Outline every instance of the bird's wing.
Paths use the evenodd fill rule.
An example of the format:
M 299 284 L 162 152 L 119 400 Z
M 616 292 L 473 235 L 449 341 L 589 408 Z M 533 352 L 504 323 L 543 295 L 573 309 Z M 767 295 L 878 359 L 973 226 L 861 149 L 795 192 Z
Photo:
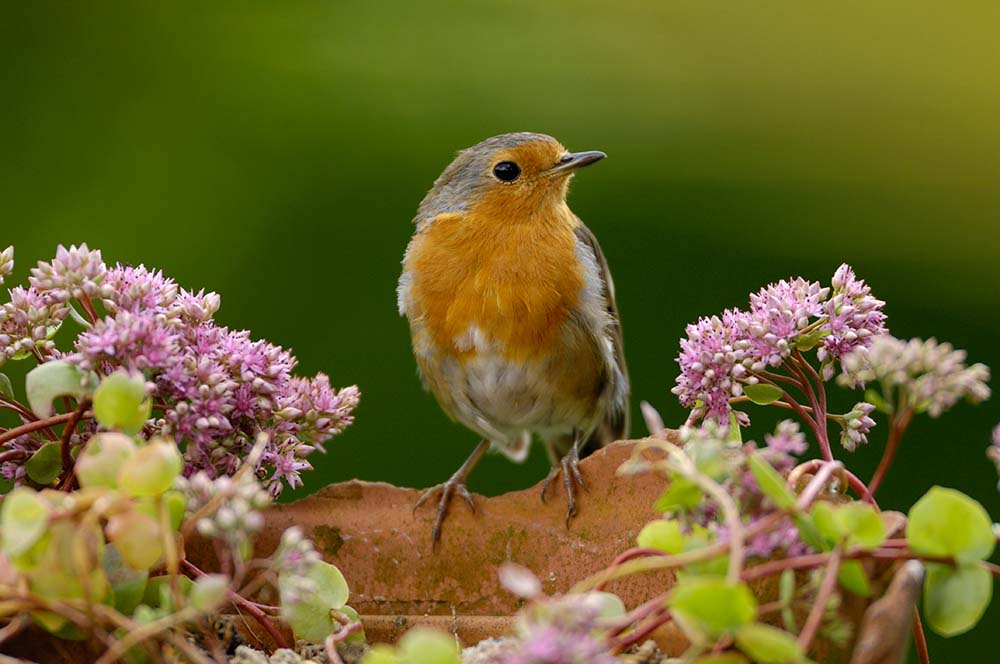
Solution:
M 624 355 L 622 329 L 618 309 L 615 298 L 614 286 L 607 262 L 596 238 L 587 226 L 578 218 L 578 225 L 575 230 L 577 239 L 592 251 L 598 265 L 609 321 L 606 331 L 610 337 L 613 348 L 613 360 L 615 365 L 612 379 L 619 383 L 613 386 L 612 398 L 607 411 L 601 423 L 596 430 L 581 448 L 582 454 L 627 436 L 629 415 L 629 377 Z

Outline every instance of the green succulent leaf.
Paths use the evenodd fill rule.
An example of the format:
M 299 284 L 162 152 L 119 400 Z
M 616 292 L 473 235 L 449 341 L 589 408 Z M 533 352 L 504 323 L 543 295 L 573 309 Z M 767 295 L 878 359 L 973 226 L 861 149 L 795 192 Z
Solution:
M 881 393 L 873 388 L 867 388 L 864 393 L 864 400 L 869 403 L 875 406 L 876 410 L 883 413 L 891 414 L 891 410 L 886 403 Z
M 98 487 L 117 488 L 119 473 L 123 464 L 135 454 L 137 447 L 132 438 L 124 434 L 115 432 L 102 432 L 94 435 L 87 443 L 82 452 L 78 455 L 75 466 L 75 473 L 82 487 L 87 488 Z
M 675 554 L 683 551 L 685 540 L 679 521 L 671 519 L 659 519 L 646 524 L 640 532 L 637 538 L 637 543 L 639 547 L 657 549 L 669 554 Z
M 340 610 L 340 612 L 347 616 L 352 623 L 360 623 L 361 621 L 360 616 L 357 611 L 348 605 L 344 605 Z M 348 643 L 366 643 L 367 639 L 363 628 L 350 634 L 345 641 Z
M 127 459 L 120 467 L 117 480 L 118 486 L 133 496 L 142 497 L 158 496 L 169 490 L 180 473 L 184 462 L 175 443 L 167 439 L 160 438 L 152 440 Z
M 955 568 L 945 565 L 932 563 L 927 565 L 927 576 L 924 587 L 924 611 L 929 625 L 937 633 L 946 637 L 956 636 L 973 628 L 980 620 L 991 600 L 993 579 L 989 571 L 975 564 L 966 564 Z
M 349 588 L 341 572 L 335 566 L 319 561 L 313 564 L 308 574 L 308 578 L 314 586 L 314 591 L 304 596 L 297 591 L 296 579 L 285 575 L 279 575 L 279 589 L 281 597 L 282 616 L 292 629 L 297 638 L 320 643 L 330 634 L 334 626 L 331 610 L 340 610 L 347 602 L 349 595 Z
M 758 383 L 744 386 L 744 394 L 754 403 L 760 405 L 769 405 L 781 399 L 785 392 L 779 387 L 764 383 Z
M 739 423 L 736 410 L 730 412 L 729 423 L 729 428 L 727 436 L 727 441 L 733 443 L 743 443 L 742 434 L 742 428 Z
M 829 333 L 821 328 L 817 328 L 811 332 L 799 336 L 794 343 L 796 348 L 803 352 L 808 352 L 815 348 L 822 339 L 826 337 Z
M 181 597 L 185 598 L 189 595 L 194 583 L 189 577 L 182 575 L 161 575 L 149 579 L 145 590 L 140 608 L 144 605 L 152 610 L 154 619 L 166 613 L 172 612 L 178 607 L 174 607 L 172 584 L 176 582 L 178 591 Z
M 878 512 L 868 503 L 855 502 L 838 505 L 825 501 L 819 501 L 813 505 L 811 512 L 812 519 L 825 544 L 824 548 L 828 549 L 834 545 L 843 541 L 847 548 L 856 548 L 869 549 L 878 547 L 886 538 L 884 522 Z
M 803 661 L 804 656 L 803 649 L 792 635 L 780 629 L 763 624 L 756 623 L 742 626 L 735 633 L 735 644 L 754 661 L 760 664 L 792 664 Z
M 0 373 L 0 397 L 9 400 L 14 400 L 13 388 L 9 378 L 5 373 Z
M 968 562 L 986 559 L 993 553 L 996 541 L 993 532 L 991 519 L 981 504 L 957 490 L 934 486 L 910 509 L 905 533 L 909 546 L 915 551 L 922 554 L 945 556 L 954 556 L 959 562 Z
M 750 664 L 750 661 L 740 653 L 732 652 L 718 654 L 702 656 L 694 660 L 693 664 Z
M 25 463 L 25 471 L 31 480 L 42 486 L 49 485 L 58 477 L 62 468 L 61 453 L 61 444 L 57 442 L 49 442 L 37 450 Z
M 871 586 L 863 565 L 859 560 L 848 560 L 841 563 L 838 572 L 838 581 L 841 587 L 856 595 L 866 598 L 872 596 L 872 591 Z
M 136 434 L 142 429 L 151 412 L 151 400 L 147 394 L 144 380 L 141 375 L 131 376 L 123 371 L 117 371 L 101 381 L 93 396 L 93 405 L 95 418 L 105 429 L 118 430 L 131 434 Z
M 368 650 L 362 658 L 359 664 L 399 664 L 400 660 L 397 656 L 395 648 L 386 644 L 376 644 Z
M 658 512 L 667 513 L 673 513 L 692 509 L 699 504 L 703 496 L 702 490 L 690 480 L 680 475 L 675 474 L 670 478 L 670 483 L 664 492 L 657 500 L 654 505 L 654 509 Z
M 112 600 L 114 608 L 125 615 L 131 615 L 134 610 L 142 601 L 145 592 L 148 579 L 148 570 L 137 570 L 126 564 L 117 548 L 112 544 L 106 544 L 103 559 L 103 569 L 112 591 Z
M 4 553 L 11 557 L 15 557 L 27 551 L 45 534 L 50 512 L 49 507 L 35 491 L 29 488 L 23 487 L 15 489 L 4 498 L 0 510 L 0 534 Z
M 693 625 L 702 633 L 710 638 L 716 638 L 754 621 L 758 604 L 745 583 L 731 584 L 723 577 L 711 576 L 686 576 L 678 581 L 668 598 L 668 605 L 675 614 L 683 617 L 683 624 Z
M 53 413 L 52 401 L 57 397 L 70 396 L 79 399 L 89 395 L 91 391 L 90 378 L 76 366 L 62 360 L 54 360 L 40 364 L 29 372 L 25 378 L 26 393 L 30 408 L 40 419 L 49 418 Z
M 439 631 L 423 628 L 414 628 L 408 632 L 400 639 L 397 650 L 401 662 L 408 664 L 460 664 L 459 650 L 454 637 Z
M 762 491 L 778 509 L 790 511 L 795 509 L 797 501 L 795 494 L 788 488 L 786 480 L 773 468 L 760 452 L 753 452 L 748 459 L 748 464 L 751 472 Z

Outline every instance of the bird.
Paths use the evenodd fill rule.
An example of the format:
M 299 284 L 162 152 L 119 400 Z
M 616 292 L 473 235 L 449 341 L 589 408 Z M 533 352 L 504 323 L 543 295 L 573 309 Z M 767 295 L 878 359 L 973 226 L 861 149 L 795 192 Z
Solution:
M 414 220 L 415 230 L 405 252 L 397 291 L 399 312 L 409 323 L 413 351 L 422 381 L 446 414 L 478 435 L 482 440 L 458 470 L 446 481 L 422 492 L 413 510 L 440 493 L 431 541 L 436 547 L 451 500 L 460 495 L 475 513 L 476 505 L 466 486 L 467 475 L 490 448 L 517 462 L 525 460 L 533 437 L 544 443 L 552 466 L 540 489 L 543 503 L 550 483 L 561 474 L 567 497 L 566 526 L 576 513 L 576 485 L 587 488 L 578 464 L 582 456 L 627 435 L 630 388 L 624 355 L 621 324 L 611 274 L 597 238 L 567 206 L 568 185 L 578 170 L 606 158 L 601 151 L 570 152 L 551 136 L 520 131 L 495 136 L 458 152 L 420 203 Z

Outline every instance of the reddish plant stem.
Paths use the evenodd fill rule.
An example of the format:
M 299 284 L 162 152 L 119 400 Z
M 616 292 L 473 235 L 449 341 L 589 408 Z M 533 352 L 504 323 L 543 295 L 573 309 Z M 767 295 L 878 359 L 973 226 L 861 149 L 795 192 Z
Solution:
M 915 643 L 917 653 L 920 664 L 930 664 L 930 657 L 925 635 L 922 624 L 919 609 L 915 606 L 913 609 L 913 636 Z
M 783 398 L 800 417 L 803 421 L 807 423 L 814 433 L 819 443 L 825 461 L 829 461 L 833 460 L 832 453 L 829 448 L 829 444 L 820 430 L 825 431 L 825 426 L 821 428 L 817 421 L 811 414 L 812 410 L 807 412 L 806 407 L 802 406 L 790 393 L 766 378 L 762 381 L 783 390 Z
M 28 457 L 30 455 L 28 451 L 15 449 L 16 450 L 10 450 L 0 453 L 0 463 L 4 463 L 10 461 L 14 461 L 21 460 Z
M 64 423 L 72 419 L 75 413 L 65 413 L 30 422 L 14 428 L 9 429 L 0 435 L 0 444 L 7 442 L 25 434 L 52 427 L 52 426 Z M 82 417 L 87 418 L 92 417 L 92 413 L 86 411 Z
M 641 643 L 646 640 L 648 636 L 658 629 L 672 620 L 672 615 L 666 607 L 662 607 L 651 615 L 651 619 L 647 623 L 624 636 L 612 640 L 612 645 L 611 652 L 615 653 L 619 653 L 636 644 Z
M 980 565 L 984 568 L 991 572 L 992 575 L 996 578 L 1000 578 L 1000 565 L 995 564 L 988 561 L 980 561 Z
M 836 587 L 837 577 L 841 559 L 841 550 L 838 546 L 832 553 L 825 573 L 816 596 L 815 603 L 798 638 L 798 642 L 804 653 L 808 651 L 821 625 L 823 616 L 828 602 Z
M 785 383 L 796 387 L 802 390 L 804 389 L 800 380 L 765 370 L 756 373 L 760 376 L 764 377 L 772 381 Z
M 227 598 L 239 609 L 245 610 L 267 632 L 278 648 L 289 648 L 288 642 L 267 615 L 251 601 L 244 598 L 232 590 L 227 590 Z M 206 574 L 192 563 L 186 560 L 181 560 L 181 567 L 191 576 L 197 578 Z
M 17 413 L 25 419 L 29 421 L 34 421 L 38 419 L 33 412 L 18 402 L 5 399 L 0 396 L 0 407 L 11 410 Z
M 800 363 L 811 377 L 815 383 L 820 402 L 820 407 L 824 414 L 827 412 L 827 399 L 823 380 L 819 374 L 811 364 L 806 359 L 799 350 L 796 350 L 796 356 Z
M 873 495 L 881 485 L 894 459 L 900 442 L 913 417 L 913 412 L 907 409 L 902 411 L 892 418 L 890 422 L 890 429 L 886 446 L 878 466 L 868 486 Z
M 779 574 L 786 570 L 817 567 L 829 561 L 830 553 L 818 553 L 783 559 L 773 560 L 745 569 L 741 577 L 744 582 L 760 578 Z
M 817 373 L 799 353 L 797 357 L 791 356 L 791 361 L 786 363 L 787 367 L 799 377 L 803 384 L 805 393 L 813 409 L 815 426 L 814 430 L 823 458 L 828 461 L 833 459 L 828 430 L 826 423 L 825 390 Z M 807 372 L 803 371 L 803 365 L 808 368 L 808 373 L 816 378 L 816 389 L 814 390 Z
M 61 453 L 63 480 L 61 484 L 71 488 L 72 482 L 68 479 L 72 473 L 73 464 L 73 460 L 71 452 L 71 440 L 77 426 L 90 404 L 89 399 L 82 399 L 75 410 L 72 411 L 71 416 L 65 425 L 61 441 Z

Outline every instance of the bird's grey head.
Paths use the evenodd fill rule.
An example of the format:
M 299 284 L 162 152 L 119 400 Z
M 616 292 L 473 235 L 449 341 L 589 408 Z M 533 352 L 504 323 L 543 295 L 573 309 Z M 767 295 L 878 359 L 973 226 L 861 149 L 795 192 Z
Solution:
M 526 132 L 518 132 L 494 136 L 460 152 L 438 178 L 421 203 L 414 221 L 419 228 L 443 213 L 461 214 L 490 191 L 505 196 L 526 196 L 540 191 L 559 188 L 564 196 L 566 183 L 574 170 L 605 157 L 604 152 L 569 153 L 557 140 L 545 134 Z

